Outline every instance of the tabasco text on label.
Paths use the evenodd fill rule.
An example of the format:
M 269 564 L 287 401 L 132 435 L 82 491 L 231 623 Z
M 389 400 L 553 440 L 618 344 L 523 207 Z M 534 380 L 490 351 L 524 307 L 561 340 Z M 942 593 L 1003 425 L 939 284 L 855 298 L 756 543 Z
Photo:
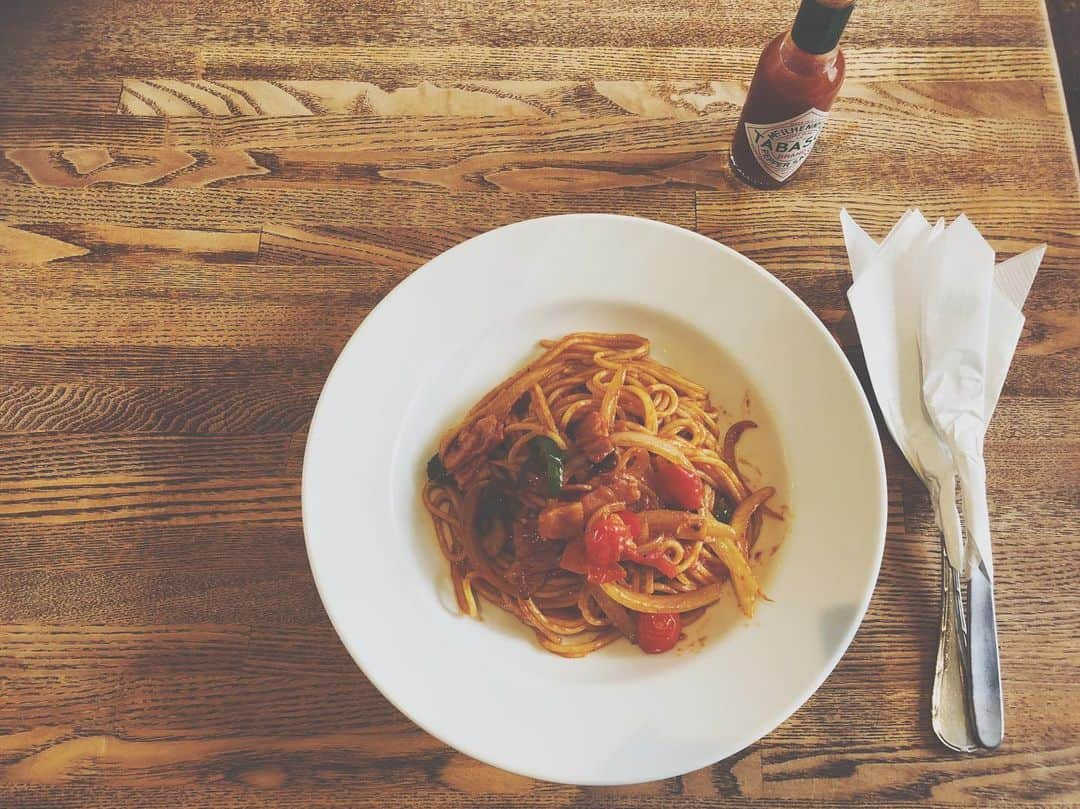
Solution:
M 812 108 L 806 112 L 778 123 L 761 125 L 748 122 L 744 124 L 751 152 L 761 167 L 778 182 L 783 182 L 797 170 L 809 155 L 827 120 L 827 113 L 816 108 Z

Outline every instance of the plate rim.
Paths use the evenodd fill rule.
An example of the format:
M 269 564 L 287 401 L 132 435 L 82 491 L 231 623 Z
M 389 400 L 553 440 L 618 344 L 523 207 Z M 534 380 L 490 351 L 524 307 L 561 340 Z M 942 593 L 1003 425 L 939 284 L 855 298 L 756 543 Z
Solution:
M 607 213 L 565 213 L 521 220 L 492 228 L 460 242 L 434 256 L 412 271 L 381 298 L 356 327 L 337 355 L 324 381 L 309 424 L 301 471 L 301 514 L 305 548 L 309 568 L 322 606 L 338 638 L 359 670 L 385 699 L 421 730 L 452 749 L 486 765 L 539 781 L 577 786 L 627 786 L 678 777 L 715 764 L 741 752 L 766 737 L 784 723 L 812 697 L 834 671 L 863 623 L 879 578 L 886 542 L 888 511 L 887 478 L 880 432 L 866 393 L 846 355 L 821 320 L 807 304 L 777 277 L 753 260 L 725 244 L 688 228 L 644 217 Z M 471 749 L 471 745 L 454 743 L 419 719 L 370 673 L 361 660 L 362 654 L 349 643 L 329 602 L 317 572 L 309 519 L 309 465 L 312 447 L 319 433 L 316 427 L 332 381 L 341 368 L 343 358 L 376 316 L 381 318 L 399 292 L 421 282 L 447 255 L 460 251 L 473 242 L 505 231 L 550 220 L 625 221 L 636 227 L 652 227 L 690 237 L 730 256 L 760 274 L 807 315 L 813 326 L 826 340 L 829 350 L 842 366 L 846 378 L 856 393 L 862 414 L 874 437 L 872 444 L 878 481 L 876 550 L 873 567 L 850 626 L 814 682 L 772 718 L 761 723 L 765 730 L 750 732 L 753 738 L 716 758 L 714 752 L 696 758 L 678 771 L 629 780 L 617 778 L 567 779 L 538 767 L 522 767 L 494 761 L 491 756 Z

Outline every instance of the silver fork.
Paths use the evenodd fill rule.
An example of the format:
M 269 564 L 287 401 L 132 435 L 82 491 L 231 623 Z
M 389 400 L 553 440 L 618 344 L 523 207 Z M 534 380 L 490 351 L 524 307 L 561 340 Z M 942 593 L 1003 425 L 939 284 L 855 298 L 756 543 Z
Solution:
M 968 638 L 960 577 L 949 561 L 942 541 L 942 575 L 941 626 L 931 704 L 932 727 L 939 740 L 947 747 L 956 751 L 969 752 L 979 748 L 979 743 L 969 717 L 971 681 L 968 662 L 970 644 Z

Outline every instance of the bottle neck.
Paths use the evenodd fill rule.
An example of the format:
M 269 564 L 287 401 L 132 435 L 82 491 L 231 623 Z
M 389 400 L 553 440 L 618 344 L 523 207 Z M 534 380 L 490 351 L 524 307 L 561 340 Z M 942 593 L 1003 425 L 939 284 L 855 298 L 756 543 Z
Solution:
M 840 48 L 836 47 L 826 53 L 811 53 L 799 47 L 793 39 L 793 34 L 789 32 L 783 36 L 778 49 L 778 59 L 790 73 L 802 76 L 814 76 L 826 73 L 833 69 L 836 64 Z
M 809 54 L 824 55 L 835 51 L 845 27 L 854 7 L 854 0 L 802 0 L 791 33 L 791 39 L 798 48 Z

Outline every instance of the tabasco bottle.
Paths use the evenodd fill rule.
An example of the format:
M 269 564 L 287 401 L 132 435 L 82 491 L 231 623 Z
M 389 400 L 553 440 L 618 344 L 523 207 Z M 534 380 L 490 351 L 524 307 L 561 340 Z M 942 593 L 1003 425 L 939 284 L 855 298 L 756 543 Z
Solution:
M 828 112 L 843 82 L 845 66 L 838 42 L 853 8 L 854 0 L 802 0 L 791 31 L 780 34 L 765 47 L 757 65 L 732 144 L 730 162 L 735 174 L 745 182 L 759 188 L 777 188 L 789 181 L 807 158 L 824 127 Z

